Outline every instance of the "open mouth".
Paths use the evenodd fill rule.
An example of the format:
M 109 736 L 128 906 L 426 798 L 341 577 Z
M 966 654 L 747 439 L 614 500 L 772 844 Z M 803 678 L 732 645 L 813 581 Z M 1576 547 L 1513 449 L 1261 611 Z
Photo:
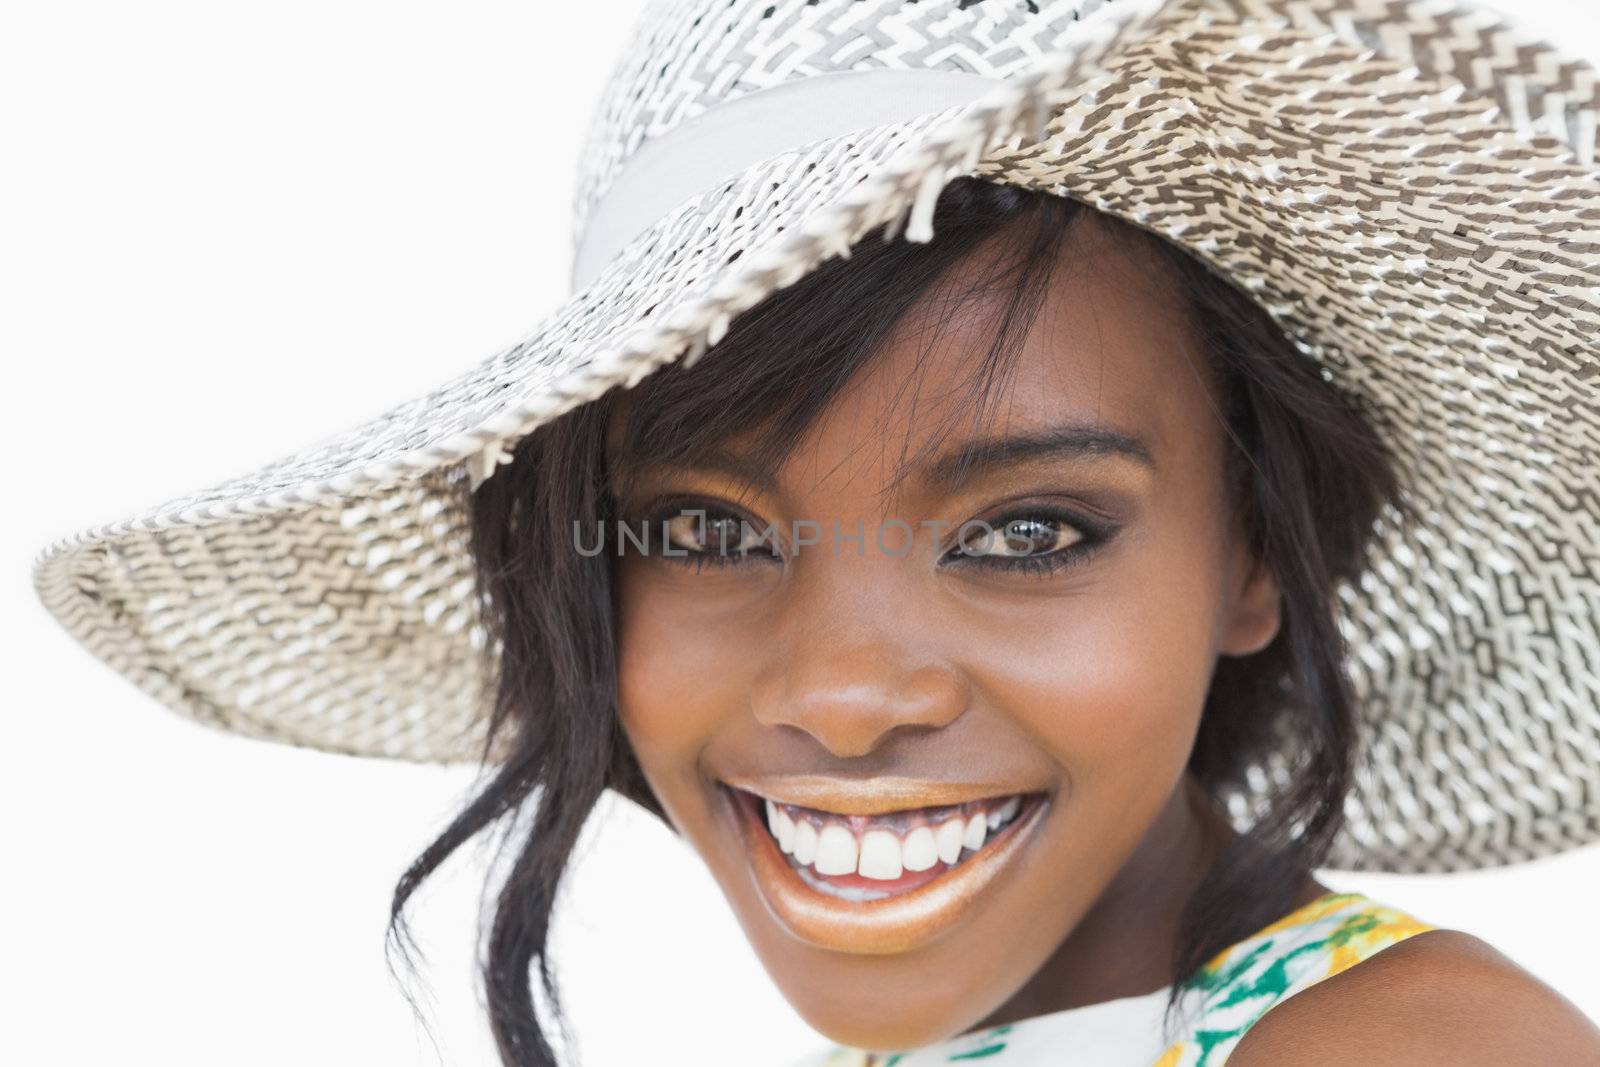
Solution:
M 962 804 L 900 810 L 881 815 L 844 815 L 748 795 L 751 801 L 760 802 L 766 828 L 801 879 L 817 890 L 847 900 L 862 901 L 880 899 L 924 885 L 974 856 L 1020 816 L 1024 800 L 1038 797 L 1014 794 Z
M 776 800 L 721 782 L 743 832 L 761 892 L 776 914 L 807 941 L 855 952 L 896 952 L 935 934 L 956 919 L 1017 851 L 1021 837 L 1038 821 L 1037 815 L 1047 804 L 1047 793 L 1035 791 L 998 794 L 957 803 L 886 810 L 871 814 L 845 813 Z

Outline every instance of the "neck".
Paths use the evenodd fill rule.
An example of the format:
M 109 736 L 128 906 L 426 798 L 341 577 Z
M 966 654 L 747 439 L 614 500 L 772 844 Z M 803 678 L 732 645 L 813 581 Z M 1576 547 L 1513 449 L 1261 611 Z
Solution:
M 981 1029 L 1066 1009 L 1155 992 L 1175 981 L 1171 963 L 1185 904 L 1237 832 L 1187 773 L 1136 851 L 1057 950 L 1012 998 L 972 1029 Z M 1305 903 L 1328 890 L 1308 877 L 1296 900 Z

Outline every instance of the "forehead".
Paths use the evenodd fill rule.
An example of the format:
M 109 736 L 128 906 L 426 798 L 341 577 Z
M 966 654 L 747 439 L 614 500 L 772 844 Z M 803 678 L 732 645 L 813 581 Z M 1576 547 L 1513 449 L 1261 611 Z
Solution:
M 905 316 L 874 360 L 842 391 L 793 455 L 790 467 L 804 462 L 807 454 L 826 467 L 875 444 L 905 453 L 948 438 L 951 445 L 972 437 L 1017 434 L 1060 425 L 1101 426 L 1145 441 L 1154 456 L 1188 449 L 1218 432 L 1206 362 L 1181 283 L 1171 266 L 1149 248 L 1087 215 L 1074 231 L 1048 283 L 1037 312 L 991 393 L 976 405 L 971 385 L 990 359 L 1000 322 L 1017 313 L 1015 289 L 998 274 L 996 256 L 1004 253 L 1004 235 L 958 262 L 944 279 Z

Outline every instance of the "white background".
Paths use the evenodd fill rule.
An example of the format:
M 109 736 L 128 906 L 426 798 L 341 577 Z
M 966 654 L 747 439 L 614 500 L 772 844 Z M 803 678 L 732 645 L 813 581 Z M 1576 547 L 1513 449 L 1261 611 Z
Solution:
M 408 398 L 521 338 L 565 293 L 571 175 L 585 122 L 638 0 L 487 2 L 56 0 L 1 8 L 0 331 L 8 488 L 2 550 L 4 856 L 0 1060 L 22 1064 L 412 1064 L 493 1062 L 475 993 L 470 949 L 480 862 L 457 862 L 419 907 L 437 1050 L 427 1044 L 385 968 L 381 939 L 393 880 L 467 793 L 467 773 L 322 755 L 225 737 L 168 714 L 72 643 L 34 600 L 28 568 L 44 543 L 265 462 Z M 781 1064 L 817 1042 L 767 980 L 697 860 L 668 832 L 619 806 L 585 853 L 557 933 L 557 964 L 587 1064 Z M 1444 878 L 1326 877 L 1335 888 L 1363 890 L 1438 924 L 1478 933 L 1600 1018 L 1600 847 L 1517 868 Z M 1600 15 L 1588 3 L 1522 0 L 1518 17 L 1592 57 L 1600 53 Z

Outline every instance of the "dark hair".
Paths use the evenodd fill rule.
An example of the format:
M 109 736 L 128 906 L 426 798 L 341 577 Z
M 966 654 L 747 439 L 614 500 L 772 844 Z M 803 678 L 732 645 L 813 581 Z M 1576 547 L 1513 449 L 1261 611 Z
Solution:
M 736 318 L 724 338 L 691 367 L 669 364 L 627 391 L 615 389 L 538 429 L 517 443 L 512 461 L 473 494 L 469 506 L 483 608 L 500 667 L 489 737 L 502 753 L 469 804 L 411 866 L 395 887 L 390 934 L 405 934 L 404 907 L 422 882 L 464 843 L 491 826 L 510 822 L 508 863 L 487 918 L 483 971 L 491 1026 L 504 1063 L 518 1067 L 557 1063 L 534 1006 L 533 965 L 554 1018 L 566 1036 L 546 951 L 557 885 L 591 809 L 609 786 L 666 819 L 639 770 L 617 719 L 610 553 L 588 556 L 570 550 L 572 523 L 615 525 L 605 466 L 606 429 L 617 399 L 627 396 L 626 450 L 676 457 L 759 427 L 753 458 L 770 468 L 882 345 L 893 327 L 954 263 L 1005 227 L 1009 240 L 988 244 L 1005 252 L 985 291 L 1006 293 L 995 340 L 972 387 L 975 399 L 986 398 L 1034 316 L 1072 228 L 1095 212 L 1076 200 L 970 178 L 957 178 L 938 197 L 932 242 L 884 241 L 878 231 Z M 1249 297 L 1183 250 L 1127 223 L 1099 214 L 1095 218 L 1171 264 L 1205 353 L 1230 441 L 1225 474 L 1231 506 L 1282 589 L 1282 624 L 1271 645 L 1250 656 L 1219 658 L 1188 767 L 1217 804 L 1241 797 L 1246 772 L 1288 745 L 1291 759 L 1271 770 L 1275 786 L 1247 829 L 1222 853 L 1185 907 L 1175 951 L 1173 999 L 1213 955 L 1291 910 L 1305 877 L 1322 862 L 1342 819 L 1356 752 L 1356 708 L 1346 674 L 1334 584 L 1359 575 L 1374 522 L 1399 497 L 1392 459 L 1367 418 Z

